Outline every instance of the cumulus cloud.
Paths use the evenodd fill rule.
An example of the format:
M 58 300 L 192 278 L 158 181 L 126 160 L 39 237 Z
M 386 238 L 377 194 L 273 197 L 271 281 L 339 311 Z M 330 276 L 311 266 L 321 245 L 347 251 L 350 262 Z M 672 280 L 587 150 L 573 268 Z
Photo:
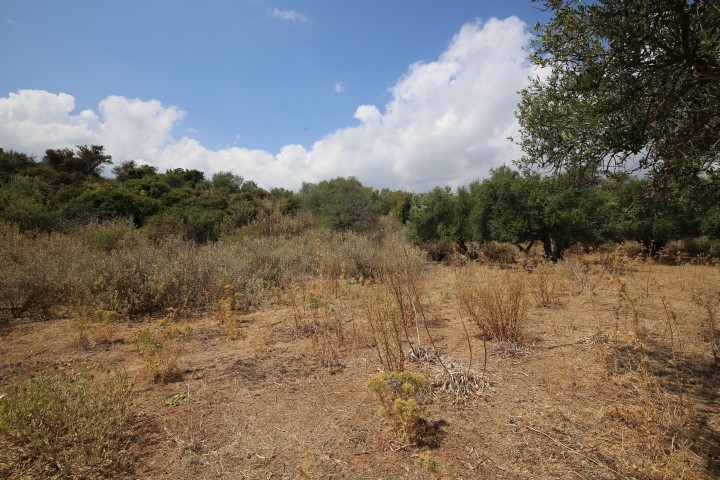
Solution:
M 273 17 L 277 18 L 287 23 L 300 22 L 306 21 L 306 17 L 296 11 L 292 10 L 283 10 L 275 8 L 272 13 Z
M 359 125 L 334 131 L 309 146 L 287 145 L 275 153 L 236 146 L 214 150 L 189 137 L 173 138 L 173 132 L 185 115 L 183 111 L 155 100 L 145 101 L 112 96 L 101 101 L 97 113 L 90 110 L 74 113 L 75 99 L 69 94 L 30 90 L 22 90 L 0 99 L 0 146 L 37 154 L 47 149 L 82 144 L 102 144 L 117 161 L 135 159 L 158 166 L 160 170 L 179 167 L 200 169 L 210 174 L 222 170 L 235 172 L 266 187 L 279 186 L 296 189 L 303 181 L 315 182 L 338 176 L 356 176 L 366 185 L 426 191 L 436 185 L 460 185 L 488 175 L 489 169 L 511 161 L 519 156 L 519 149 L 506 138 L 517 133 L 518 126 L 514 114 L 519 92 L 533 73 L 523 49 L 530 38 L 526 27 L 518 18 L 511 17 L 504 20 L 493 19 L 464 25 L 438 59 L 432 62 L 412 64 L 392 88 L 390 101 L 385 106 L 359 105 L 353 115 Z
M 310 172 L 323 178 L 340 175 L 356 175 L 364 182 L 376 186 L 400 186 L 422 191 L 437 185 L 460 185 L 488 175 L 489 169 L 511 161 L 520 155 L 519 148 L 506 139 L 517 132 L 518 126 L 514 114 L 518 98 L 517 92 L 526 85 L 527 79 L 533 73 L 523 48 L 530 39 L 526 27 L 519 19 L 513 17 L 503 20 L 491 19 L 483 24 L 473 23 L 464 25 L 441 56 L 434 62 L 413 64 L 391 90 L 392 98 L 382 111 L 375 105 L 360 105 L 354 114 L 360 126 L 338 130 L 317 142 L 307 151 Z
M 346 87 L 344 83 L 340 81 L 341 82 L 336 82 L 333 87 L 333 93 L 337 94 L 341 93 L 346 90 Z
M 72 113 L 75 108 L 75 97 L 65 93 L 55 94 L 40 90 L 20 90 L 0 99 L 0 146 L 39 155 L 47 149 L 70 147 L 81 144 L 100 144 L 106 146 L 109 153 L 119 159 L 136 159 L 151 162 L 174 141 L 171 134 L 174 127 L 186 113 L 173 106 L 166 107 L 156 100 L 144 101 L 111 95 L 99 103 L 99 115 L 91 110 L 84 110 L 77 114 Z

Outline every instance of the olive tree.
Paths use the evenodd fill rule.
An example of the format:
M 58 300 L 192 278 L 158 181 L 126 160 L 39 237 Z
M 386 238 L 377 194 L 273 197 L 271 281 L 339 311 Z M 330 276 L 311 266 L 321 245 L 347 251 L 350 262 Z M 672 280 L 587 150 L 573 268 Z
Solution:
M 720 189 L 720 6 L 713 0 L 600 0 L 592 2 L 577 0 L 547 0 L 542 3 L 551 17 L 545 24 L 537 24 L 531 46 L 531 59 L 543 72 L 523 91 L 517 114 L 521 127 L 519 142 L 525 152 L 519 164 L 525 167 L 560 170 L 570 167 L 580 170 L 637 171 L 647 173 L 655 189 L 679 184 L 684 189 L 699 185 Z

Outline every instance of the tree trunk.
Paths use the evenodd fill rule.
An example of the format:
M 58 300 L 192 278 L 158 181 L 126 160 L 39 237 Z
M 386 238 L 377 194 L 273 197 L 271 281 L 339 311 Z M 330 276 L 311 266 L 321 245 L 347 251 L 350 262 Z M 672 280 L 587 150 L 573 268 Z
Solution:
M 552 263 L 557 263 L 558 261 L 563 259 L 565 248 L 559 244 L 551 238 L 544 238 L 543 241 L 544 253 L 545 259 L 554 262 Z

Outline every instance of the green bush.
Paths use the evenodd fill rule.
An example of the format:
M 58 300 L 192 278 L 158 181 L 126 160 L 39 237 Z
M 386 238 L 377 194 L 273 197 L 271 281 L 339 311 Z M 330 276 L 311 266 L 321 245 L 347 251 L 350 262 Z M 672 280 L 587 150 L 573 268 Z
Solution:
M 426 379 L 421 375 L 405 371 L 396 373 L 379 372 L 371 377 L 367 386 L 375 393 L 381 405 L 380 413 L 389 423 L 400 442 L 407 443 L 416 443 L 422 434 L 425 421 L 422 415 L 422 411 L 418 397 L 426 383 Z
M 134 247 L 140 244 L 142 240 L 138 230 L 130 220 L 116 220 L 107 222 L 90 222 L 84 229 L 82 233 L 85 243 L 90 247 L 108 252 L 125 247 Z

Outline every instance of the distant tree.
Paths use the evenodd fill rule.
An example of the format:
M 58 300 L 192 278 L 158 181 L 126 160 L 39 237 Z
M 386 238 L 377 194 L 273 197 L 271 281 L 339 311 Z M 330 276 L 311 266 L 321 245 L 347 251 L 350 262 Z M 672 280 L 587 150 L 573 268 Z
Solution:
M 697 236 L 701 233 L 702 219 L 708 216 L 700 214 L 703 206 L 693 191 L 687 191 L 682 194 L 674 195 L 656 195 L 651 189 L 650 181 L 646 179 L 639 179 L 629 176 L 621 180 L 621 185 L 616 190 L 615 197 L 621 213 L 616 222 L 621 238 L 629 240 L 635 240 L 641 243 L 645 254 L 656 257 L 668 241 Z
M 270 190 L 269 194 L 274 207 L 276 209 L 283 215 L 292 215 L 297 212 L 301 205 L 301 199 L 299 195 L 289 190 L 282 188 L 274 188 Z
M 38 177 L 33 178 L 21 175 L 15 175 L 0 188 L 0 220 L 16 223 L 23 230 L 35 230 L 50 231 L 58 227 L 61 222 L 59 210 L 50 207 L 48 195 L 48 186 Z
M 167 209 L 149 219 L 146 225 L 152 237 L 158 238 L 179 236 L 186 240 L 201 244 L 218 240 L 221 233 L 225 215 L 222 211 L 206 209 L 194 206 L 186 207 L 175 206 Z
M 669 183 L 687 189 L 701 184 L 705 188 L 720 189 L 720 7 L 712 0 L 603 0 L 588 2 L 573 0 L 546 0 L 543 7 L 553 15 L 549 21 L 536 27 L 536 36 L 531 44 L 531 60 L 549 73 L 535 80 L 523 91 L 517 114 L 521 128 L 519 143 L 525 152 L 520 163 L 526 167 L 604 171 L 643 171 L 649 173 L 650 187 L 666 187 Z
M 77 199 L 78 204 L 83 205 L 94 217 L 104 220 L 123 218 L 132 219 L 136 226 L 142 226 L 146 219 L 160 210 L 162 204 L 157 200 L 122 188 L 110 187 L 108 188 L 96 188 L 86 192 Z
M 230 194 L 239 192 L 244 183 L 243 177 L 234 174 L 228 171 L 214 173 L 211 180 L 212 188 L 226 194 Z
M 473 239 L 480 241 L 490 240 L 513 243 L 526 254 L 537 241 L 543 245 L 546 259 L 554 261 L 562 259 L 567 248 L 579 242 L 599 242 L 607 236 L 608 214 L 598 180 L 593 174 L 578 182 L 580 175 L 573 172 L 545 177 L 535 173 L 523 175 L 507 167 L 491 170 L 491 177 L 481 182 L 476 182 L 470 185 L 471 208 L 469 215 L 470 229 Z
M 523 177 L 519 172 L 504 166 L 491 171 L 491 177 L 481 182 L 474 182 L 470 184 L 471 206 L 468 213 L 471 236 L 476 241 L 495 241 L 513 243 L 522 251 L 526 252 L 540 239 L 542 227 L 542 204 L 540 200 L 540 178 L 537 174 Z
M 611 213 L 607 208 L 606 200 L 599 186 L 599 181 L 596 175 L 586 173 L 584 177 L 573 171 L 540 179 L 539 196 L 534 199 L 541 204 L 536 207 L 541 214 L 540 221 L 541 227 L 539 239 L 543 245 L 546 258 L 553 261 L 561 260 L 568 248 L 580 242 L 594 244 L 599 243 L 608 238 L 612 218 Z
M 122 183 L 131 180 L 137 180 L 145 177 L 157 175 L 157 168 L 150 165 L 139 165 L 133 160 L 126 161 L 117 166 L 112 169 L 113 174 L 116 176 L 116 180 Z
M 436 187 L 427 193 L 413 195 L 408 216 L 407 233 L 409 238 L 423 242 L 445 242 L 462 244 L 466 241 L 464 221 L 468 213 L 459 208 L 458 199 L 449 186 L 444 187 Z
M 67 148 L 54 150 L 50 149 L 47 150 L 43 161 L 57 171 L 69 173 L 78 173 L 95 177 L 99 177 L 102 171 L 103 166 L 112 163 L 111 156 L 104 154 L 104 146 L 93 145 L 89 147 L 82 144 L 82 146 L 77 146 L 77 153 L 72 150 Z
M 166 197 L 171 190 L 170 186 L 161 176 L 155 175 L 146 175 L 126 180 L 123 185 L 124 189 L 139 195 L 161 200 L 164 204 L 169 204 L 169 203 Z
M 35 160 L 31 156 L 11 150 L 5 150 L 0 147 L 0 182 L 6 182 L 13 176 L 17 174 L 22 174 L 35 165 Z
M 387 188 L 380 189 L 379 195 L 382 213 L 390 216 L 405 224 L 407 223 L 409 216 L 413 194 L 410 192 L 402 190 L 391 190 Z
M 195 169 L 189 169 L 177 168 L 175 169 L 168 169 L 165 174 L 165 176 L 169 184 L 174 188 L 178 188 L 186 185 L 192 188 L 196 188 L 205 182 L 205 177 L 203 172 Z
M 301 203 L 304 209 L 312 213 L 321 225 L 340 231 L 349 230 L 364 231 L 374 226 L 379 217 L 379 205 L 372 189 L 364 186 L 359 180 L 353 177 L 347 178 L 337 178 L 321 182 L 317 184 L 304 183 L 300 191 Z

